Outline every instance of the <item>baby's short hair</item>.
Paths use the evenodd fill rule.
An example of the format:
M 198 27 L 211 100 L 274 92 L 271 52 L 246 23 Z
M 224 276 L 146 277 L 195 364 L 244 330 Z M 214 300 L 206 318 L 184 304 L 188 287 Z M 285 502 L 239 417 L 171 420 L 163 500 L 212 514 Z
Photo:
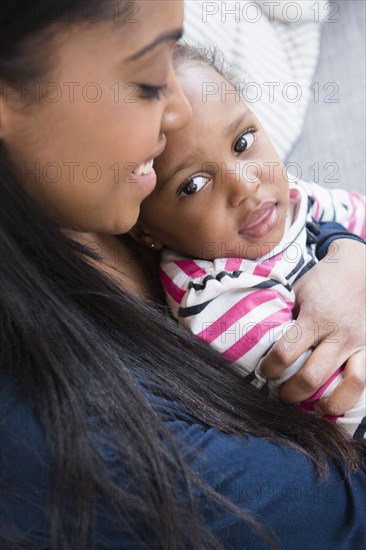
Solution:
M 236 76 L 233 70 L 227 61 L 223 53 L 216 47 L 196 46 L 183 42 L 179 42 L 175 47 L 172 60 L 174 69 L 179 73 L 179 70 L 190 64 L 199 64 L 213 69 L 235 87 Z

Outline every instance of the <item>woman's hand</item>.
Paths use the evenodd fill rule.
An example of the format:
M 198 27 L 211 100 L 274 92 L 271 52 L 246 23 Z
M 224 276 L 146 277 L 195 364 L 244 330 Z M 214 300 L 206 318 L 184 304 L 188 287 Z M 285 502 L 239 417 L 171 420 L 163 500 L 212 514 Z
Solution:
M 365 307 L 366 303 L 366 248 L 364 244 L 349 239 L 338 239 L 330 245 L 327 256 L 293 285 L 297 299 L 297 317 L 295 326 L 272 347 L 262 364 L 261 370 L 268 379 L 275 379 L 305 351 L 313 346 L 313 351 L 300 371 L 283 384 L 280 389 L 280 398 L 286 401 L 296 403 L 306 399 L 324 384 L 339 367 L 345 363 L 344 378 L 329 397 L 318 402 L 318 410 L 325 414 L 341 414 L 352 407 L 360 397 L 366 385 L 366 357 L 365 353 L 366 331 Z

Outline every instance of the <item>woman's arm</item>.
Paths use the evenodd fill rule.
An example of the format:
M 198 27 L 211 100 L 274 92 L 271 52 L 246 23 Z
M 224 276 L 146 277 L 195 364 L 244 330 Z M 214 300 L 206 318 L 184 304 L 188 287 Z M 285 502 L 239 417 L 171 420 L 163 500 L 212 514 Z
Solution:
M 281 398 L 290 402 L 300 402 L 314 393 L 345 362 L 344 380 L 337 387 L 329 398 L 318 403 L 323 413 L 340 414 L 352 407 L 360 397 L 365 385 L 365 352 L 366 332 L 365 311 L 366 249 L 364 244 L 348 239 L 339 239 L 332 243 L 324 260 L 320 262 L 294 285 L 297 298 L 297 309 L 296 334 L 289 333 L 275 344 L 262 365 L 262 373 L 269 378 L 275 379 L 307 349 L 315 346 L 315 349 L 301 370 L 281 387 L 280 394 Z

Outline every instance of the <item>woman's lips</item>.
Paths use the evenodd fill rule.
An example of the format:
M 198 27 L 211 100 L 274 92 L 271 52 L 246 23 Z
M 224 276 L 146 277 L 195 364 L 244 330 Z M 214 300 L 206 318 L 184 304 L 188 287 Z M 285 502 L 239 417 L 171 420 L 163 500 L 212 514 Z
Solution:
M 265 203 L 250 215 L 248 222 L 244 227 L 240 229 L 239 234 L 245 236 L 257 238 L 265 236 L 276 227 L 279 221 L 278 203 Z
M 156 173 L 153 167 L 154 165 L 154 160 L 157 156 L 161 155 L 165 148 L 166 144 L 166 139 L 164 134 L 163 142 L 159 149 L 151 158 L 146 160 L 135 167 L 130 176 L 130 181 L 137 183 L 142 190 L 145 196 L 149 195 L 153 191 L 155 187 L 157 182 L 157 178 Z
M 136 167 L 129 177 L 129 181 L 135 183 L 138 187 L 142 193 L 143 198 L 146 198 L 154 189 L 156 185 L 157 178 L 153 166 L 153 159 L 143 163 Z

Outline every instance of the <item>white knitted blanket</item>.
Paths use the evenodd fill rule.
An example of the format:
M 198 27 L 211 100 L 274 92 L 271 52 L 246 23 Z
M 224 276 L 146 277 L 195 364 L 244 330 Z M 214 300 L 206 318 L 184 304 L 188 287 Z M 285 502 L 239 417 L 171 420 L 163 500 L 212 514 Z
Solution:
M 268 133 L 281 157 L 285 159 L 300 134 L 309 100 L 313 92 L 310 88 L 317 63 L 319 54 L 321 23 L 324 19 L 331 16 L 327 10 L 329 4 L 324 0 L 311 3 L 307 0 L 287 1 L 221 1 L 185 0 L 185 40 L 192 43 L 217 46 L 224 54 L 238 76 L 238 80 L 249 107 L 255 112 Z

